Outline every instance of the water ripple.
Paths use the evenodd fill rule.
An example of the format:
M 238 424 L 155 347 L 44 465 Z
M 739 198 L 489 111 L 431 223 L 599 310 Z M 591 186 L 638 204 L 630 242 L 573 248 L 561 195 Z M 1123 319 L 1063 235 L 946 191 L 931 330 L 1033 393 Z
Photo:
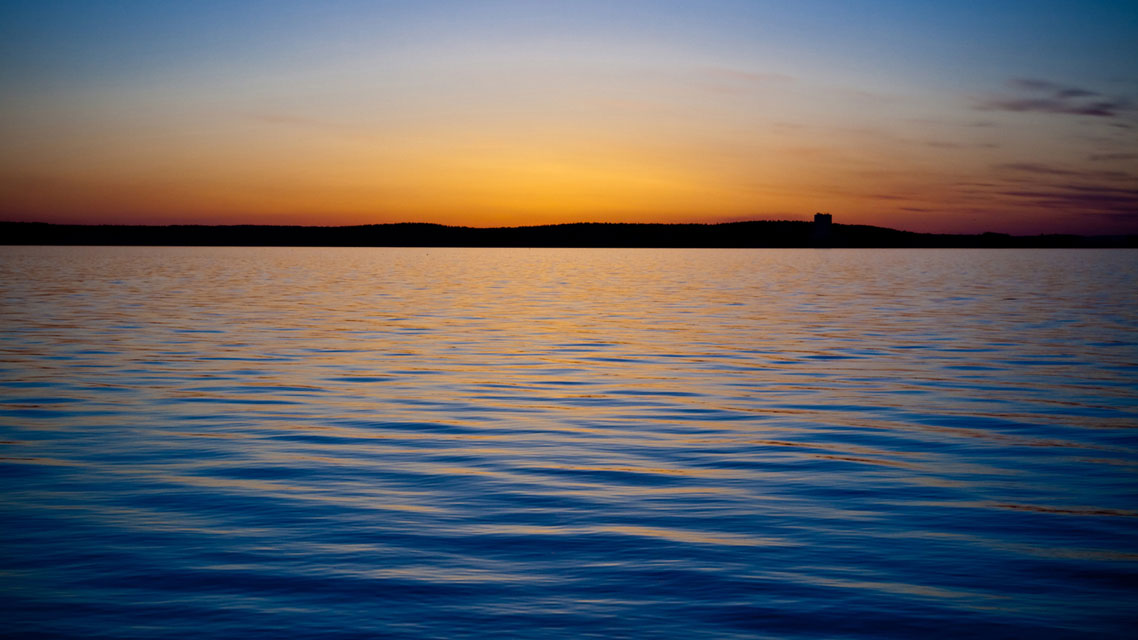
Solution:
M 11 247 L 0 250 L 0 523 L 1 622 L 11 637 L 218 638 L 797 638 L 1124 637 L 1132 631 L 1137 590 L 1138 366 L 1138 254 L 1132 251 L 822 251 L 128 248 Z

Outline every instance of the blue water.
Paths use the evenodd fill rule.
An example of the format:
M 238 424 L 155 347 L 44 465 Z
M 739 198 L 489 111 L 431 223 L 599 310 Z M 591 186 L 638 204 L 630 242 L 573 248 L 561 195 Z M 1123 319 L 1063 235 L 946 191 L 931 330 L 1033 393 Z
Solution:
M 15 637 L 200 638 L 1110 638 L 1130 635 L 1138 617 L 1138 251 L 1007 251 L 427 249 L 0 247 L 0 633 Z

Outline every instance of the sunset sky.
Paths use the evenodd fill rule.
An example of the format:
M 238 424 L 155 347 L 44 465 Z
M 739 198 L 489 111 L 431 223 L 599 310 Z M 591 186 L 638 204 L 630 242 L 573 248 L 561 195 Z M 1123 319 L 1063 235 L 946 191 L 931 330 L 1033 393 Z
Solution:
M 0 4 L 0 220 L 94 223 L 354 224 L 411 221 L 488 226 L 584 221 L 711 222 L 751 219 L 807 219 L 816 211 L 832 212 L 836 222 L 870 224 L 920 231 L 1138 233 L 1138 1 L 985 2 L 692 0 L 432 1 L 29 1 Z

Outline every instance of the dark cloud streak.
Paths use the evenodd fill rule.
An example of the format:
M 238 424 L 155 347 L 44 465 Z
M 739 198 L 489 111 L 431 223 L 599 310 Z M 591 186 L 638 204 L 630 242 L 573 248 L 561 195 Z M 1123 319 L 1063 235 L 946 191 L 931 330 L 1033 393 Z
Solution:
M 1123 215 L 1138 215 L 1138 188 L 1115 188 L 1081 184 L 1068 184 L 1045 188 L 1022 190 L 1010 190 L 999 192 L 1003 196 L 1030 201 L 1033 206 L 1050 209 L 1058 209 L 1073 213 Z
M 1066 86 L 1044 80 L 1027 78 L 1017 78 L 1008 82 L 1009 86 L 1015 91 L 1016 95 L 991 98 L 983 101 L 977 105 L 978 109 L 991 111 L 1030 112 L 1106 117 L 1115 117 L 1130 107 L 1130 102 L 1123 98 L 1107 96 L 1098 92 L 1078 87 Z
M 1106 117 L 1114 117 L 1128 105 L 1125 101 L 1117 100 L 1102 100 L 1093 102 L 1077 103 L 1061 98 L 1019 99 L 998 99 L 985 102 L 979 107 L 983 110 L 999 110 L 1015 112 L 1035 112 Z
M 1000 171 L 1012 172 L 1022 174 L 1031 174 L 1042 177 L 1069 176 L 1090 181 L 1119 181 L 1138 182 L 1138 177 L 1131 173 L 1122 171 L 1086 170 L 1077 170 L 1055 167 L 1047 164 L 1026 162 L 1018 162 L 993 165 L 993 169 Z
M 1006 163 L 1004 164 L 996 165 L 995 168 L 1000 169 L 1045 175 L 1075 175 L 1077 172 L 1061 169 L 1038 163 Z

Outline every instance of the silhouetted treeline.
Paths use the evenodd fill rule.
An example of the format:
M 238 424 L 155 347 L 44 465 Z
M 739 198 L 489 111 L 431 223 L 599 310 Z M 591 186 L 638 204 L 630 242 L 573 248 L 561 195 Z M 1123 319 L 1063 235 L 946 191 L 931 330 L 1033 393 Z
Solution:
M 585 223 L 519 227 L 479 228 L 410 223 L 330 227 L 249 225 L 181 225 L 159 226 L 121 225 L 59 225 L 43 223 L 0 222 L 0 244 L 21 245 L 145 245 L 168 246 L 434 246 L 539 247 L 637 247 L 782 248 L 824 247 L 847 248 L 1053 248 L 1138 247 L 1138 235 L 1112 236 L 1043 235 L 1019 236 L 991 233 L 969 235 L 916 233 L 872 226 L 834 224 L 824 236 L 813 232 L 813 223 L 797 221 L 752 221 L 715 224 L 661 224 Z

